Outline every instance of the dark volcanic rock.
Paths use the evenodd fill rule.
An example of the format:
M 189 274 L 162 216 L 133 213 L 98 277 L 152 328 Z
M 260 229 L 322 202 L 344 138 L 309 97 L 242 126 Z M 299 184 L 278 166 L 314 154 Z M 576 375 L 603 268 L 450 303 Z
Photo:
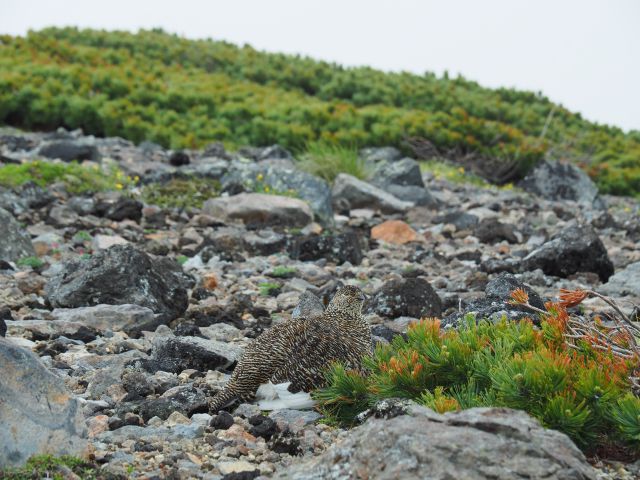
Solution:
M 207 398 L 207 394 L 203 389 L 197 388 L 192 385 L 185 385 L 172 388 L 166 392 L 161 397 L 154 399 L 150 399 L 143 401 L 139 408 L 139 412 L 145 422 L 151 418 L 157 416 L 162 419 L 167 419 L 175 410 L 187 416 L 190 416 L 196 413 L 205 413 L 208 409 Z
M 289 249 L 289 254 L 292 259 L 306 261 L 312 261 L 324 258 L 337 264 L 341 264 L 347 261 L 356 266 L 361 263 L 363 256 L 361 248 L 359 235 L 354 230 L 340 234 L 320 235 L 313 235 L 294 238 Z
M 525 190 L 550 200 L 572 200 L 582 204 L 598 206 L 599 202 L 597 187 L 585 172 L 573 164 L 551 161 L 546 161 L 536 166 L 518 185 Z
M 125 219 L 131 219 L 139 222 L 142 217 L 143 204 L 139 201 L 124 197 L 122 197 L 113 203 L 100 203 L 95 208 L 97 214 L 115 221 L 121 221 Z
M 496 219 L 489 218 L 481 221 L 475 226 L 474 234 L 482 243 L 493 244 L 505 240 L 510 243 L 514 244 L 519 243 L 516 234 L 516 227 L 511 224 L 501 222 Z
M 253 426 L 249 429 L 249 433 L 257 437 L 262 437 L 268 440 L 276 433 L 278 429 L 276 422 L 272 419 L 268 417 L 261 415 L 256 415 L 249 418 L 249 423 Z
M 16 261 L 24 257 L 35 256 L 35 251 L 28 233 L 22 229 L 20 225 L 15 219 L 12 214 L 1 208 L 0 209 L 0 225 L 2 225 L 2 233 L 0 236 L 0 259 L 7 261 Z
M 185 152 L 181 151 L 175 151 L 170 155 L 169 160 L 170 165 L 177 167 L 186 165 L 190 164 L 190 159 L 189 155 Z
M 99 160 L 99 154 L 97 148 L 93 145 L 88 144 L 73 140 L 60 140 L 50 142 L 42 146 L 39 151 L 39 154 L 45 157 L 55 159 L 59 159 L 66 162 L 88 160 Z
M 443 325 L 457 326 L 464 316 L 469 313 L 474 313 L 477 320 L 486 319 L 493 321 L 499 321 L 503 316 L 512 321 L 516 321 L 525 318 L 531 318 L 537 325 L 539 322 L 537 314 L 533 311 L 523 306 L 510 304 L 511 292 L 519 288 L 525 290 L 529 296 L 529 303 L 534 307 L 545 310 L 544 301 L 531 287 L 521 282 L 510 273 L 501 273 L 490 281 L 485 288 L 485 297 L 464 304 L 462 312 L 457 312 L 444 319 Z
M 422 278 L 409 278 L 400 280 L 393 280 L 384 284 L 365 305 L 365 311 L 374 312 L 386 318 L 396 318 L 402 316 L 407 316 L 415 318 L 428 317 L 439 317 L 442 312 L 442 302 L 440 298 L 428 282 Z
M 184 274 L 180 265 L 165 258 L 155 259 L 128 244 L 115 246 L 98 252 L 86 260 L 81 259 L 67 262 L 60 272 L 50 279 L 45 289 L 46 296 L 52 306 L 70 308 L 103 304 L 119 305 L 124 304 L 134 304 L 150 308 L 158 315 L 157 323 L 167 322 L 181 315 L 188 306 L 187 292 L 184 283 Z M 149 329 L 155 325 L 148 325 Z
M 553 275 L 565 278 L 577 272 L 592 272 L 598 274 L 601 281 L 606 282 L 614 272 L 614 267 L 602 242 L 591 226 L 587 225 L 572 225 L 561 231 L 548 241 L 525 257 L 522 262 L 523 270 L 534 270 L 540 267 L 546 275 Z
M 30 181 L 23 184 L 18 191 L 20 198 L 23 199 L 29 208 L 38 209 L 43 207 L 51 203 L 55 200 L 55 197 L 49 192 L 33 182 Z
M 209 426 L 215 429 L 227 430 L 234 424 L 234 420 L 233 416 L 229 413 L 225 411 L 220 411 L 218 414 L 213 416 L 210 421 Z
M 208 370 L 225 369 L 229 367 L 239 358 L 241 349 L 231 344 L 197 337 L 177 337 L 169 336 L 155 340 L 150 360 L 135 361 L 152 374 L 159 370 L 172 373 L 179 373 L 186 369 L 193 369 L 203 372 Z

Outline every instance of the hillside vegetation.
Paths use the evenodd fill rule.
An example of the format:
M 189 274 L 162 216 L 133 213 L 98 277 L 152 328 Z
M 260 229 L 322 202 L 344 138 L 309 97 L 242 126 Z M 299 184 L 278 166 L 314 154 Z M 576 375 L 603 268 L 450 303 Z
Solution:
M 625 133 L 618 128 L 594 124 L 535 93 L 504 89 L 489 90 L 462 78 L 439 78 L 432 74 L 386 73 L 369 68 L 348 68 L 297 56 L 263 53 L 248 46 L 240 47 L 222 41 L 188 40 L 156 30 L 133 33 L 54 28 L 30 33 L 25 37 L 0 36 L 0 123 L 31 129 L 78 128 L 99 136 L 121 136 L 137 142 L 150 140 L 171 148 L 199 147 L 214 141 L 223 141 L 227 146 L 280 144 L 300 154 L 313 140 L 353 147 L 392 145 L 406 149 L 406 137 L 425 137 L 441 151 L 476 152 L 483 156 L 519 162 L 523 171 L 548 153 L 573 161 L 586 168 L 603 192 L 636 195 L 640 188 L 640 132 Z

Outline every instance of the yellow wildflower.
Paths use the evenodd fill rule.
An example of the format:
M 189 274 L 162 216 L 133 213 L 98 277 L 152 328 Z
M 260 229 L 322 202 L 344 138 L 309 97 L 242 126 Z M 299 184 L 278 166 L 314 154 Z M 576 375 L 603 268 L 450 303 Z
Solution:
M 117 190 L 122 190 L 123 188 L 123 184 L 121 183 L 116 183 L 115 186 Z

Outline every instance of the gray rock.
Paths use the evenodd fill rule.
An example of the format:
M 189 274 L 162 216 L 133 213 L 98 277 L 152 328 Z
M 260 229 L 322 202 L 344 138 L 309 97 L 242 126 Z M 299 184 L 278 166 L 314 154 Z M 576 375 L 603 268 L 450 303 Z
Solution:
M 14 262 L 22 258 L 30 256 L 35 256 L 35 251 L 28 234 L 19 224 L 15 219 L 12 214 L 0 207 L 0 222 L 3 232 L 0 236 L 0 260 L 10 261 Z
M 102 432 L 95 437 L 95 440 L 111 444 L 121 444 L 127 440 L 134 440 L 137 442 L 142 442 L 151 443 L 156 442 L 169 443 L 173 441 L 185 439 L 193 439 L 201 437 L 204 432 L 204 427 L 199 424 L 194 423 L 190 424 L 180 424 L 170 427 L 144 427 L 132 425 L 126 425 L 116 430 Z
M 103 304 L 116 305 L 133 304 L 148 308 L 158 315 L 153 323 L 144 328 L 153 328 L 161 323 L 170 321 L 183 313 L 188 306 L 187 285 L 180 265 L 167 258 L 153 258 L 130 245 L 117 245 L 108 249 L 97 252 L 88 259 L 75 260 L 65 263 L 61 271 L 54 275 L 47 284 L 45 291 L 48 300 L 53 307 L 72 308 Z
M 372 177 L 372 183 L 383 188 L 388 185 L 412 186 L 425 187 L 418 162 L 410 158 L 404 158 L 392 163 L 384 163 L 376 169 Z
M 451 224 L 455 226 L 457 230 L 469 230 L 474 228 L 479 222 L 479 218 L 475 215 L 471 214 L 461 211 L 455 211 L 445 215 L 439 216 L 434 219 L 434 223 L 438 223 Z
M 592 227 L 588 225 L 571 225 L 555 235 L 552 239 L 533 251 L 522 260 L 522 269 L 531 271 L 540 268 L 546 275 L 553 275 L 565 278 L 577 272 L 590 272 L 597 273 L 601 281 L 605 282 L 614 272 L 614 267 L 602 242 Z
M 399 185 L 391 184 L 383 187 L 385 191 L 391 194 L 397 198 L 403 201 L 414 203 L 415 205 L 422 206 L 436 207 L 441 204 L 426 188 L 413 185 Z
M 289 167 L 271 165 L 265 162 L 257 164 L 245 162 L 234 161 L 221 180 L 222 189 L 231 193 L 250 192 L 258 185 L 262 187 L 268 186 L 274 192 L 292 192 L 295 196 L 308 203 L 312 210 L 316 219 L 322 224 L 329 225 L 333 224 L 333 213 L 330 187 L 324 180 L 311 174 Z
M 288 430 L 295 434 L 300 431 L 306 426 L 314 423 L 323 417 L 321 414 L 314 411 L 285 409 L 273 411 L 269 414 L 269 418 L 275 421 L 280 431 L 284 431 Z
M 101 332 L 109 331 L 123 331 L 131 336 L 136 336 L 143 330 L 149 330 L 157 323 L 156 316 L 152 310 L 146 307 L 131 304 L 115 305 L 107 305 L 103 304 L 90 307 L 82 307 L 71 309 L 59 308 L 52 311 L 53 323 L 70 323 L 83 325 Z
M 336 177 L 332 190 L 332 196 L 334 208 L 340 211 L 361 208 L 368 208 L 382 211 L 384 213 L 393 213 L 404 212 L 415 205 L 410 202 L 405 202 L 388 193 L 380 188 L 358 179 L 356 177 L 342 173 Z
M 254 193 L 242 193 L 242 194 L 226 197 L 221 197 L 207 200 L 203 206 L 203 213 L 216 217 L 229 220 L 242 220 L 247 226 L 256 227 L 274 226 L 285 227 L 303 227 L 313 220 L 313 212 L 307 203 L 299 199 L 274 195 Z
M 81 140 L 59 140 L 43 144 L 39 149 L 39 155 L 53 159 L 59 159 L 66 162 L 76 161 L 91 160 L 97 161 L 101 158 L 98 151 L 95 146 Z
M 295 319 L 302 318 L 309 318 L 313 316 L 320 315 L 324 312 L 324 305 L 320 299 L 310 291 L 305 291 L 300 295 L 298 303 L 292 312 L 291 318 Z
M 566 435 L 556 431 L 544 429 L 537 421 L 521 411 L 495 408 L 477 408 L 441 415 L 424 408 L 411 408 L 410 414 L 388 419 L 372 419 L 351 431 L 343 442 L 334 445 L 321 455 L 309 458 L 277 473 L 274 479 L 316 480 L 357 478 L 396 479 L 451 479 L 455 478 L 512 480 L 517 479 L 550 478 L 584 480 L 597 478 L 596 472 L 587 462 L 584 456 Z
M 534 168 L 519 184 L 521 188 L 549 200 L 571 200 L 586 205 L 600 206 L 597 187 L 585 172 L 573 164 L 553 161 L 544 161 Z
M 50 373 L 33 353 L 15 345 L 6 339 L 0 337 L 0 363 L 2 370 L 0 377 L 0 443 L 0 466 L 20 466 L 33 455 L 42 454 L 63 455 L 61 454 L 82 455 L 86 450 L 86 429 L 79 402 L 67 391 L 61 379 Z
M 599 287 L 598 291 L 605 294 L 617 297 L 632 295 L 630 296 L 640 297 L 640 262 L 635 262 L 625 267 L 624 269 L 617 272 L 609 278 L 607 283 Z
M 442 301 L 427 280 L 419 277 L 396 280 L 392 280 L 384 284 L 365 305 L 365 311 L 377 314 L 387 318 L 394 318 L 405 316 L 414 318 L 431 317 L 440 317 L 442 312 Z
M 402 158 L 402 153 L 395 147 L 388 146 L 386 147 L 374 147 L 364 148 L 360 150 L 359 154 L 362 159 L 369 163 L 394 162 Z
M 87 342 L 96 338 L 97 332 L 81 323 L 69 321 L 54 321 L 38 319 L 28 320 L 7 321 L 7 330 L 10 336 L 24 336 L 28 331 L 30 337 L 37 340 L 46 339 L 54 339 L 62 336 Z

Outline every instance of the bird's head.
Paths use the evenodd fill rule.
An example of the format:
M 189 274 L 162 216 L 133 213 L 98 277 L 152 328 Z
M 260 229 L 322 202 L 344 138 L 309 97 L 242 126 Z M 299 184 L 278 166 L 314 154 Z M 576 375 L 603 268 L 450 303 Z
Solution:
M 360 288 L 350 285 L 341 288 L 337 291 L 327 308 L 327 311 L 336 311 L 353 314 L 354 315 L 360 315 L 362 310 L 363 305 L 366 299 L 365 295 Z

